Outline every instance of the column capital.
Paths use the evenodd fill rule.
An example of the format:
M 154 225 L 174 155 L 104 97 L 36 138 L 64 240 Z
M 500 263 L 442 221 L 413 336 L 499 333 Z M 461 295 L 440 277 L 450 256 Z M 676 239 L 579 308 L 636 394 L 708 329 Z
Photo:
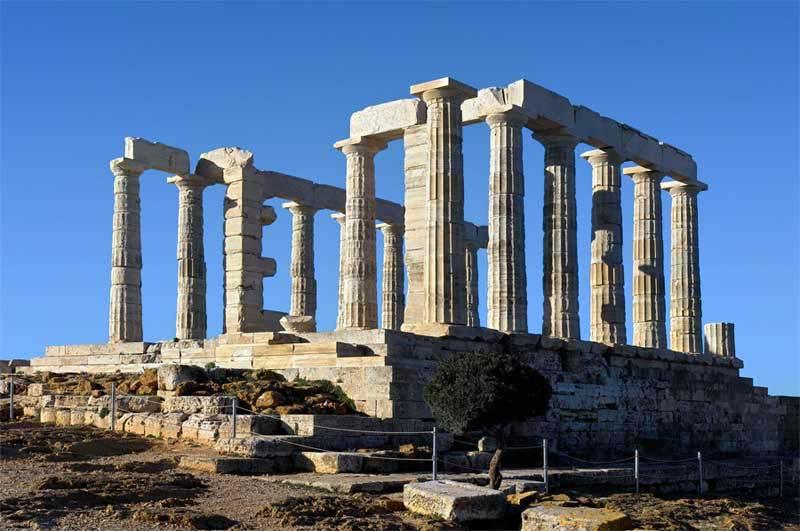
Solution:
M 217 183 L 213 179 L 195 174 L 182 174 L 173 176 L 167 178 L 167 183 L 174 184 L 179 188 L 186 187 L 190 187 L 203 188 L 209 185 Z
M 472 98 L 477 97 L 477 90 L 474 88 L 461 82 L 449 77 L 445 77 L 413 85 L 410 88 L 410 94 L 415 95 L 427 103 L 436 99 L 453 99 L 462 101 Z
M 316 213 L 319 209 L 317 207 L 310 205 L 306 205 L 295 202 L 284 202 L 281 206 L 286 209 L 290 211 L 294 215 L 303 214 L 308 215 L 312 215 Z
M 580 157 L 583 158 L 593 165 L 604 164 L 602 163 L 620 164 L 626 160 L 623 156 L 613 149 L 609 148 L 610 149 L 597 149 L 591 150 L 581 153 Z
M 505 124 L 521 127 L 527 123 L 528 117 L 519 106 L 508 104 L 499 109 L 488 114 L 485 119 L 490 128 L 493 127 Z
M 121 157 L 110 160 L 110 171 L 116 176 L 136 177 L 149 168 L 140 162 L 135 160 L 123 157 Z
M 681 194 L 688 194 L 686 193 L 696 194 L 700 192 L 708 190 L 708 184 L 696 180 L 686 181 L 679 181 L 673 180 L 661 184 L 661 189 L 669 192 L 673 196 Z
M 580 138 L 567 132 L 560 130 L 555 131 L 535 131 L 531 134 L 533 138 L 546 146 L 555 147 L 560 147 L 572 149 L 581 142 Z
M 338 224 L 343 225 L 345 222 L 346 218 L 344 213 L 338 212 L 336 212 L 330 215 L 331 219 L 335 220 Z
M 391 224 L 393 223 L 380 223 L 376 225 L 377 229 L 381 230 L 382 233 L 387 234 L 402 234 L 404 229 L 403 224 L 397 223 Z
M 622 173 L 631 177 L 633 181 L 650 179 L 659 181 L 665 177 L 665 174 L 659 170 L 648 168 L 641 166 L 635 166 L 633 167 L 623 168 Z
M 367 155 L 373 155 L 387 147 L 387 142 L 374 137 L 370 137 L 356 136 L 336 142 L 333 147 L 345 154 L 355 153 Z

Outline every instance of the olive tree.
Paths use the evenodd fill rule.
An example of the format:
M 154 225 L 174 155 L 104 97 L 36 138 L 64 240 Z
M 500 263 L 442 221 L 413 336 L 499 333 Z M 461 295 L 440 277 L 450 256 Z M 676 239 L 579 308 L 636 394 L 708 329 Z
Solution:
M 468 431 L 482 431 L 492 435 L 498 440 L 498 446 L 491 460 L 489 469 L 490 487 L 498 489 L 502 480 L 500 470 L 505 439 L 504 434 L 506 427 L 511 423 L 545 413 L 552 393 L 548 380 L 536 370 L 525 364 L 516 355 L 505 353 L 469 352 L 455 355 L 440 363 L 430 383 L 426 386 L 424 396 L 438 424 L 453 434 L 458 435 Z

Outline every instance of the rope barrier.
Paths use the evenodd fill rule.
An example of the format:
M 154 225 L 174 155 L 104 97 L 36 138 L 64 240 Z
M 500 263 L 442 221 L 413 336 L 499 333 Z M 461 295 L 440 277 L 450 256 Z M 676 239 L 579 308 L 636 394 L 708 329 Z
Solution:
M 340 451 L 324 449 L 284 439 L 277 439 L 272 436 L 267 436 L 248 432 L 248 434 L 254 437 L 273 441 L 279 443 L 283 443 L 323 453 L 336 453 Z M 400 458 L 380 456 L 362 455 L 362 457 L 366 458 L 382 460 L 399 461 L 430 462 L 433 460 L 429 458 Z M 361 455 L 357 453 L 353 452 L 357 455 Z

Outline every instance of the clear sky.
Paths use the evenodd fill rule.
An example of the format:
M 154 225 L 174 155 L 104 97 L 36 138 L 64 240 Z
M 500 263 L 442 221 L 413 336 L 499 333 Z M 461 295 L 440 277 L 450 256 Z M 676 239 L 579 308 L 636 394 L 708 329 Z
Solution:
M 106 341 L 113 190 L 108 160 L 122 155 L 124 136 L 138 136 L 185 148 L 195 162 L 200 153 L 222 146 L 240 146 L 254 152 L 256 165 L 344 187 L 345 159 L 331 144 L 348 136 L 349 114 L 366 106 L 407 96 L 410 84 L 449 75 L 476 87 L 499 86 L 524 77 L 692 153 L 710 190 L 700 195 L 700 239 L 704 321 L 735 321 L 738 353 L 745 363 L 743 373 L 776 394 L 800 393 L 798 263 L 798 3 L 794 2 L 438 3 L 309 4 L 180 2 L 39 3 L 2 1 L 2 114 L 0 272 L 0 358 L 39 356 L 46 345 Z M 151 171 L 142 175 L 144 337 L 152 341 L 174 337 L 176 286 L 177 192 L 162 173 Z M 542 147 L 526 134 L 525 153 L 529 319 L 533 333 L 541 330 Z M 320 328 L 331 329 L 335 322 L 339 226 L 323 211 L 315 219 Z M 206 191 L 205 236 L 208 277 L 209 335 L 220 333 L 222 314 L 222 187 Z M 465 129 L 466 219 L 483 224 L 487 221 L 488 128 L 482 124 Z M 278 276 L 264 281 L 266 308 L 288 310 L 290 215 L 275 201 L 279 221 L 265 229 L 264 254 L 278 259 Z M 591 175 L 588 163 L 577 160 L 582 335 L 588 337 Z M 379 197 L 402 202 L 402 146 L 396 143 L 376 157 Z M 630 285 L 632 186 L 627 178 L 623 188 L 626 273 Z M 480 253 L 482 318 L 485 323 L 486 256 Z M 664 195 L 665 229 L 669 233 L 669 197 Z

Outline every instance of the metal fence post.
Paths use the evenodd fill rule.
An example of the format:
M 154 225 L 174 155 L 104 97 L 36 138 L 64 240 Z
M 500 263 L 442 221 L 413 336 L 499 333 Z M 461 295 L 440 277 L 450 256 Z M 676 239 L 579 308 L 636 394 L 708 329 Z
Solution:
M 548 463 L 548 442 L 545 437 L 543 440 L 543 476 L 545 493 L 549 493 Z
M 779 491 L 779 495 L 782 499 L 783 497 L 783 488 L 784 468 L 783 459 L 781 458 L 779 462 L 780 464 L 780 478 Z
M 435 425 L 432 430 L 432 480 L 437 482 L 437 464 L 438 460 L 437 443 L 437 429 Z
M 111 386 L 111 432 L 115 431 L 116 411 L 116 383 L 112 381 Z
M 13 376 L 10 376 L 9 393 L 10 400 L 9 403 L 9 420 L 14 421 L 14 381 Z
M 701 497 L 702 495 L 703 473 L 702 456 L 700 451 L 697 452 L 698 466 L 699 475 L 698 492 L 698 496 Z
M 640 494 L 640 488 L 639 465 L 639 450 L 635 448 L 634 463 L 635 467 L 634 468 L 635 484 L 636 494 Z
M 232 400 L 232 438 L 236 438 L 237 434 L 237 414 L 238 406 L 237 397 L 233 397 Z

